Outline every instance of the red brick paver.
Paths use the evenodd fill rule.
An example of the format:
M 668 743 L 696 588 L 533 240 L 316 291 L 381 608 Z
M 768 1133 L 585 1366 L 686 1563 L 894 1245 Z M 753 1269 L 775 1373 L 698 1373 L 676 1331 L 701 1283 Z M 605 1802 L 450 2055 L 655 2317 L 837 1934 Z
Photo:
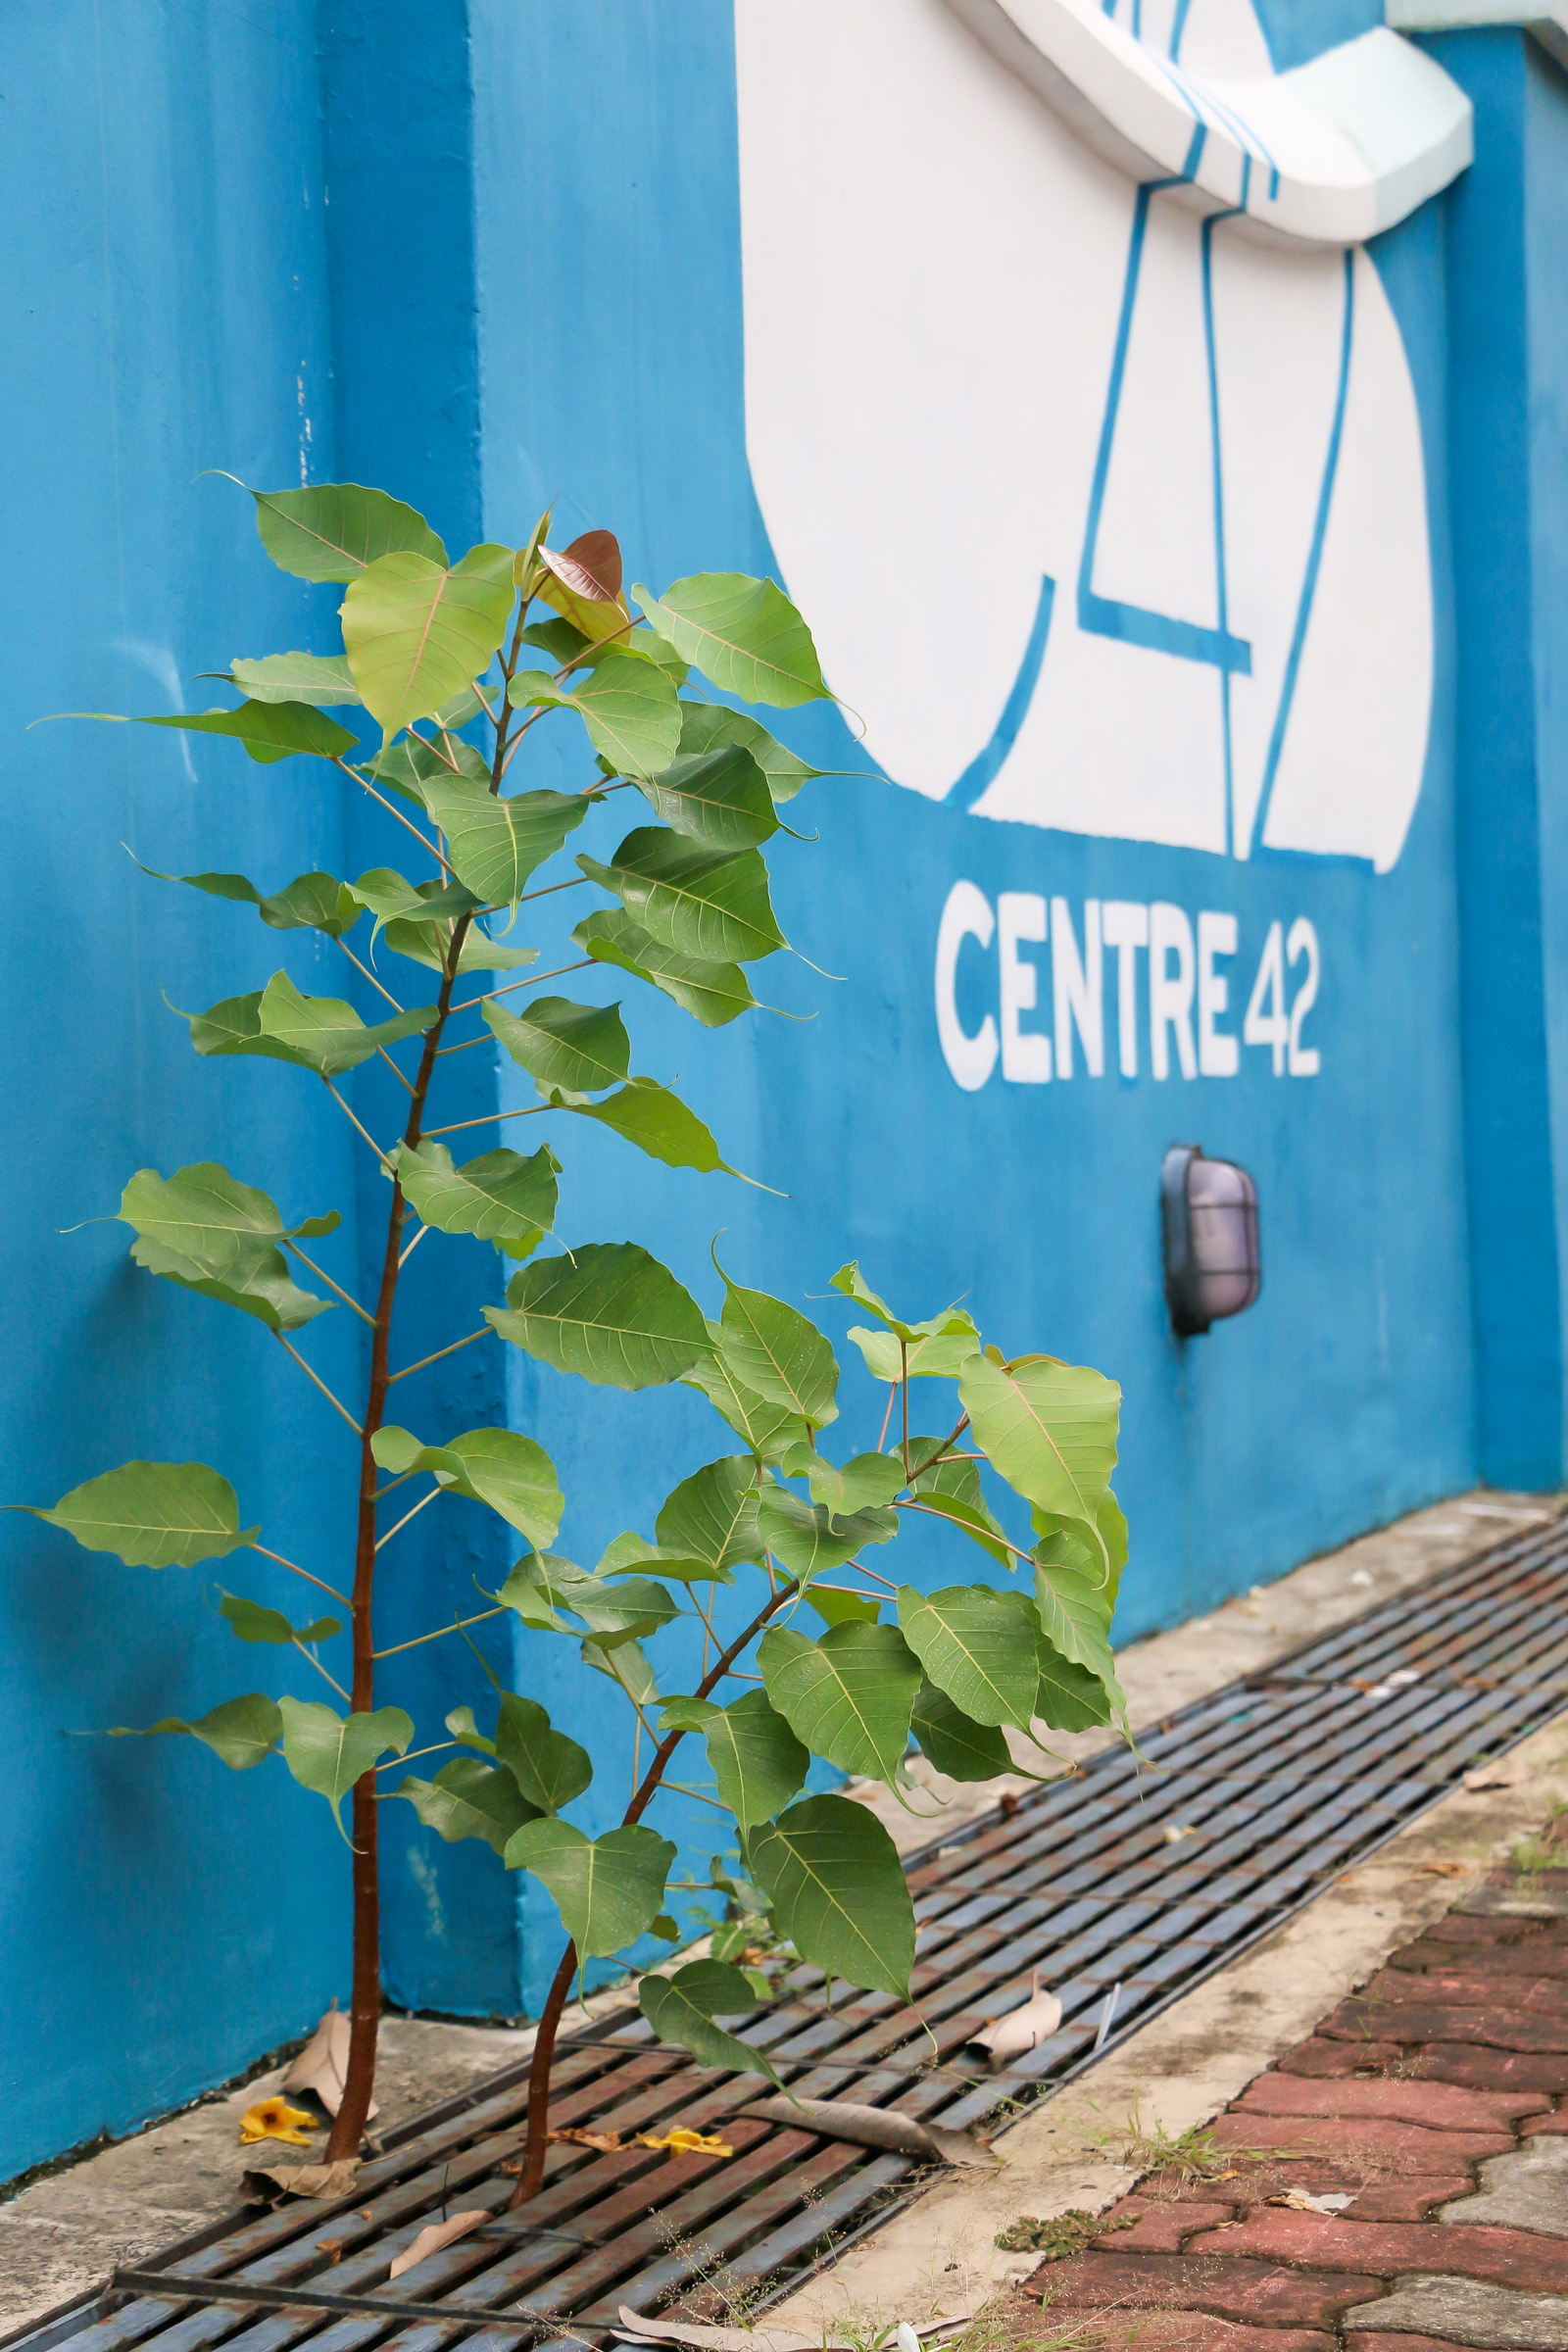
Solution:
M 1049 2330 L 1102 2352 L 1451 2352 L 1451 2338 L 1354 2327 L 1357 2314 L 1416 2277 L 1476 2281 L 1461 2292 L 1562 2297 L 1568 2352 L 1568 2234 L 1442 2216 L 1445 2207 L 1499 2180 L 1479 2166 L 1527 2148 L 1539 2134 L 1568 2134 L 1568 1921 L 1454 1913 L 1431 1927 L 1323 2021 L 1314 2034 L 1254 2081 L 1212 2127 L 1200 2179 L 1156 2174 L 1103 2218 L 1102 2232 L 1082 2256 L 1041 2266 L 1023 2289 L 1048 2305 Z M 1327 2213 L 1289 2200 L 1301 2192 L 1348 2201 Z

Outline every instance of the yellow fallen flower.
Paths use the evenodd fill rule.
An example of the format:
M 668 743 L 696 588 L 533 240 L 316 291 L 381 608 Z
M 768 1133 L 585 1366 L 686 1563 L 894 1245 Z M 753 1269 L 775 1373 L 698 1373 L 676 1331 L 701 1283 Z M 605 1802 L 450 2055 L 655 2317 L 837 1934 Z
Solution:
M 279 2096 L 274 2095 L 251 2106 L 241 2118 L 240 2135 L 242 2145 L 270 2138 L 297 2146 L 310 2146 L 310 2134 L 320 2129 L 318 2119 L 311 2112 L 291 2107 Z
M 734 2148 L 714 2134 L 706 2134 L 685 2127 L 675 2127 L 662 2136 L 644 2132 L 636 2135 L 639 2143 L 657 2150 L 667 2150 L 670 2154 L 699 2153 L 729 2158 L 734 2156 Z

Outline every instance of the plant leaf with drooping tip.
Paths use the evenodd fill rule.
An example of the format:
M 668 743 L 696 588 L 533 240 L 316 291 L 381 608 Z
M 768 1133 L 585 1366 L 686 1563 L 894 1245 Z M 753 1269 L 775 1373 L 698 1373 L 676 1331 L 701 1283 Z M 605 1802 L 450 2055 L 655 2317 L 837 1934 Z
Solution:
M 864 1508 L 841 1517 L 833 1517 L 824 1506 L 809 1504 L 785 1487 L 764 1489 L 758 1507 L 760 1536 L 777 1560 L 805 1587 L 817 1575 L 831 1572 L 847 1564 L 865 1545 L 890 1541 L 899 1534 L 899 1516 L 893 1508 Z
M 235 658 L 230 662 L 231 683 L 251 700 L 262 702 L 299 702 L 318 707 L 360 704 L 359 694 L 345 657 L 288 652 L 255 659 Z
M 657 774 L 639 781 L 641 789 L 662 821 L 675 831 L 717 851 L 733 852 L 757 847 L 778 830 L 778 820 L 765 776 L 753 756 L 741 746 L 732 744 L 704 753 L 678 757 Z
M 510 797 L 491 794 L 486 779 L 438 771 L 422 779 L 419 793 L 430 817 L 446 835 L 448 858 L 458 878 L 489 906 L 515 906 L 536 868 L 561 849 L 568 835 L 583 821 L 590 805 L 589 796 L 537 790 Z
M 895 1337 L 912 1348 L 930 1338 L 975 1334 L 975 1327 L 966 1311 L 955 1303 L 937 1314 L 917 1322 L 909 1322 L 896 1317 L 877 1294 L 868 1287 L 860 1273 L 858 1261 L 850 1261 L 831 1277 L 832 1285 L 859 1304 L 866 1306 Z
M 782 806 L 795 797 L 805 783 L 824 774 L 786 748 L 753 717 L 722 705 L 682 702 L 681 755 L 686 758 L 733 744 L 747 750 L 762 770 L 775 806 Z
M 451 952 L 450 925 L 435 921 L 416 921 L 399 917 L 386 923 L 380 937 L 392 952 L 433 970 L 446 971 Z M 510 949 L 491 937 L 481 923 L 475 922 L 468 927 L 458 955 L 457 976 L 514 970 L 537 961 L 537 949 Z
M 808 1962 L 865 1989 L 880 1989 L 907 2001 L 916 1928 L 907 1878 L 892 1838 L 867 1807 L 834 1794 L 807 1798 L 752 1834 L 747 1846 L 751 1874 L 771 1899 L 776 1925 Z
M 701 1358 L 685 1377 L 686 1385 L 697 1387 L 761 1461 L 775 1463 L 798 1442 L 810 1440 L 809 1423 L 784 1405 L 757 1395 L 735 1376 L 723 1352 L 723 1325 L 710 1319 L 706 1325 L 712 1352 Z
M 603 1091 L 625 1081 L 629 1066 L 630 1044 L 616 1005 L 595 1007 L 549 996 L 532 1000 L 518 1015 L 487 998 L 481 1004 L 482 1017 L 514 1061 L 526 1070 L 547 1098 L 552 1087 L 578 1093 Z
M 702 2066 L 756 2072 L 777 2084 L 780 2081 L 766 2054 L 715 2024 L 718 2016 L 746 2014 L 758 2006 L 758 1996 L 741 1970 L 727 1963 L 708 1959 L 690 1963 L 667 1978 L 651 1974 L 643 1976 L 639 1987 L 639 2006 L 658 2038 L 686 2048 Z
M 593 1764 L 588 1752 L 575 1740 L 553 1727 L 546 1709 L 527 1697 L 507 1691 L 501 1698 L 495 1743 L 497 1761 L 508 1770 L 527 1803 L 537 1814 L 553 1814 L 587 1789 L 593 1779 Z
M 811 1761 L 810 1753 L 762 1690 L 751 1690 L 725 1707 L 691 1697 L 672 1698 L 662 1709 L 661 1729 L 702 1732 L 721 1801 L 733 1815 L 743 1836 L 780 1811 L 803 1787 Z
M 1091 1367 L 1068 1365 L 1044 1356 L 1023 1357 L 1008 1365 L 980 1352 L 967 1359 L 959 1378 L 959 1398 L 969 1418 L 974 1441 L 1006 1482 L 1032 1505 L 1083 1529 L 1108 1575 L 1108 1550 L 1098 1526 L 1098 1512 L 1115 1465 L 1120 1395 L 1118 1386 Z
M 298 876 L 277 893 L 264 894 L 244 875 L 217 872 L 176 875 L 143 865 L 142 870 L 154 878 L 176 881 L 228 902 L 255 906 L 265 923 L 275 929 L 313 928 L 338 939 L 355 926 L 363 911 L 344 883 L 326 872 L 314 871 Z
M 897 1456 L 882 1452 L 861 1453 L 840 1468 L 818 1455 L 812 1443 L 794 1446 L 784 1456 L 780 1466 L 786 1476 L 806 1476 L 812 1501 L 826 1509 L 834 1519 L 850 1516 L 863 1509 L 886 1507 L 907 1483 L 903 1464 Z
M 759 1562 L 762 1548 L 758 1517 L 759 1496 L 754 1460 L 746 1456 L 730 1456 L 707 1465 L 681 1482 L 663 1501 L 655 1524 L 659 1543 L 678 1553 L 703 1560 L 729 1581 L 727 1572 L 737 1564 Z
M 1038 1679 L 1035 1651 L 1036 1623 L 1028 1602 L 1020 1594 L 980 1586 L 955 1586 L 928 1595 L 906 1584 L 898 1593 L 899 1624 L 908 1645 L 920 1661 L 926 1677 L 975 1722 L 993 1726 L 1010 1725 L 1027 1733 L 1034 1713 Z
M 651 1156 L 672 1167 L 685 1167 L 701 1173 L 723 1172 L 745 1182 L 755 1182 L 721 1158 L 710 1131 L 681 1100 L 647 1076 L 633 1076 L 614 1093 L 597 1103 L 568 1102 L 558 1088 L 549 1095 L 553 1106 L 603 1124 Z
M 789 1628 L 770 1627 L 758 1645 L 758 1663 L 768 1700 L 810 1751 L 852 1775 L 872 1777 L 893 1784 L 907 1747 L 911 1708 L 922 1679 L 920 1665 L 897 1628 L 880 1624 L 848 1623 L 832 1628 L 816 1642 Z
M 571 705 L 581 716 L 594 749 L 616 772 L 642 780 L 665 768 L 676 755 L 681 733 L 681 708 L 673 679 L 657 663 L 617 649 L 606 653 L 572 688 Z
M 963 1310 L 956 1310 L 950 1334 L 931 1337 L 907 1348 L 907 1377 L 912 1378 L 957 1378 L 967 1360 L 980 1350 L 979 1335 Z M 905 1377 L 905 1359 L 899 1339 L 889 1331 L 851 1327 L 847 1335 L 859 1350 L 872 1378 L 894 1385 Z
M 410 550 L 443 566 L 447 561 L 444 545 L 416 511 L 382 491 L 353 483 L 316 485 L 278 492 L 252 491 L 259 534 L 269 556 L 281 570 L 310 580 L 345 582 L 355 579 L 384 554 Z
M 49 1508 L 20 1506 L 73 1535 L 85 1550 L 114 1553 L 126 1565 L 190 1566 L 251 1544 L 260 1525 L 241 1531 L 236 1494 L 227 1479 L 201 1463 L 157 1463 L 137 1460 L 81 1484 Z
M 530 1437 L 506 1428 L 483 1428 L 464 1433 L 437 1446 L 424 1446 L 408 1431 L 387 1423 L 371 1439 L 371 1451 L 377 1464 L 398 1476 L 414 1470 L 429 1470 L 446 1492 L 488 1505 L 539 1549 L 550 1544 L 558 1530 L 565 1502 L 549 1456 Z
M 828 696 L 810 634 L 798 611 L 773 581 L 733 573 L 704 573 L 677 580 L 658 599 L 639 583 L 632 591 L 653 628 L 722 693 L 732 693 L 747 702 L 792 707 Z
M 202 713 L 137 714 L 131 722 L 231 738 L 242 743 L 252 760 L 269 764 L 297 754 L 337 760 L 356 748 L 355 736 L 310 705 L 298 702 L 263 702 L 247 700 L 233 710 L 214 709 Z M 71 714 L 115 720 L 120 714 L 94 712 Z
M 705 961 L 738 963 L 762 958 L 787 945 L 772 910 L 765 864 L 756 849 L 732 853 L 708 849 L 662 827 L 646 826 L 627 834 L 607 865 L 584 855 L 576 859 L 582 870 L 619 900 L 634 921 L 664 945 Z
M 235 1636 L 244 1642 L 279 1644 L 294 1642 L 309 1643 L 328 1639 L 342 1631 L 342 1621 L 329 1615 L 295 1629 L 283 1613 L 239 1595 L 223 1592 L 220 1602 L 220 1613 L 228 1623 Z
M 839 1368 L 828 1341 L 803 1314 L 775 1297 L 736 1285 L 719 1268 L 727 1290 L 720 1325 L 720 1348 L 725 1362 L 736 1381 L 751 1392 L 785 1408 L 819 1429 L 837 1418 L 836 1394 Z
M 923 1683 L 911 1712 L 911 1731 L 921 1750 L 935 1769 L 958 1782 L 985 1782 L 1015 1769 L 1002 1729 L 973 1721 L 946 1692 L 928 1682 Z
M 601 1384 L 635 1390 L 678 1380 L 708 1348 L 707 1330 L 699 1307 L 670 1272 L 637 1245 L 587 1245 L 568 1254 L 536 1260 L 519 1270 L 508 1287 L 508 1308 L 482 1310 L 503 1338 L 560 1369 Z
M 684 1584 L 707 1583 L 733 1584 L 735 1580 L 729 1570 L 661 1544 L 651 1544 L 631 1530 L 612 1540 L 594 1569 L 596 1579 L 639 1578 L 645 1569 L 655 1577 Z
M 383 729 L 383 746 L 405 727 L 434 712 L 485 672 L 501 643 L 513 609 L 513 551 L 487 544 L 473 548 L 451 569 L 427 556 L 406 550 L 380 556 L 350 581 L 340 612 L 348 663 L 363 703 Z
M 326 1798 L 341 1834 L 340 1800 L 384 1752 L 403 1753 L 414 1737 L 414 1723 L 405 1711 L 392 1705 L 340 1717 L 330 1706 L 284 1697 L 279 1700 L 284 1758 L 294 1779 L 304 1788 Z
M 411 1775 L 392 1793 L 411 1802 L 423 1823 L 448 1842 L 480 1837 L 501 1854 L 514 1832 L 538 1816 L 539 1809 L 529 1804 L 520 1792 L 512 1774 L 473 1756 L 455 1758 L 441 1768 L 430 1782 Z
M 1109 1724 L 1113 1711 L 1111 1689 L 1092 1669 L 1064 1655 L 1041 1634 L 1037 1642 L 1038 1688 L 1035 1704 L 1036 1717 L 1053 1730 L 1073 1733 Z
M 249 1770 L 264 1761 L 282 1737 L 282 1720 L 277 1704 L 268 1695 L 253 1691 L 220 1703 L 201 1718 L 190 1720 L 168 1717 L 146 1727 L 110 1727 L 108 1737 L 148 1737 L 172 1734 L 190 1735 L 209 1747 L 233 1771 Z
M 262 994 L 258 1010 L 262 1039 L 282 1045 L 290 1054 L 324 1076 L 337 1076 L 369 1058 L 381 1047 L 423 1032 L 439 1017 L 435 1005 L 414 1006 L 387 1020 L 368 1026 L 346 1001 L 304 997 L 285 972 L 277 972 Z
M 646 1932 L 662 1908 L 665 1883 L 676 1854 L 675 1845 L 640 1824 L 614 1829 L 592 1840 L 572 1825 L 552 1817 L 526 1825 L 509 1839 L 504 1858 L 508 1869 L 525 1868 L 540 1878 L 558 1904 L 565 1930 L 576 1946 L 579 1961 L 614 1954 Z
M 1096 1575 L 1049 1558 L 1043 1560 L 1036 1556 L 1035 1596 L 1041 1627 L 1047 1642 L 1066 1659 L 1086 1669 L 1103 1686 L 1117 1714 L 1124 1709 L 1108 1641 L 1111 1612 Z
M 256 1316 L 274 1331 L 294 1331 L 328 1309 L 330 1302 L 296 1286 L 278 1244 L 288 1237 L 274 1203 L 261 1190 L 240 1184 L 220 1163 L 196 1163 L 165 1181 L 156 1169 L 140 1169 L 125 1185 L 118 1216 L 137 1234 L 130 1255 L 146 1270 Z
M 444 1144 L 425 1140 L 416 1147 L 399 1147 L 399 1177 L 405 1195 L 423 1222 L 449 1234 L 466 1234 L 491 1243 L 503 1253 L 523 1257 L 530 1254 L 542 1233 L 552 1227 L 557 1206 L 560 1163 L 547 1144 L 527 1157 L 508 1149 L 495 1150 L 458 1166 Z
M 594 960 L 616 965 L 662 992 L 707 1027 L 721 1027 L 758 1004 L 741 964 L 717 963 L 682 954 L 657 940 L 619 907 L 599 909 L 574 927 L 572 938 Z

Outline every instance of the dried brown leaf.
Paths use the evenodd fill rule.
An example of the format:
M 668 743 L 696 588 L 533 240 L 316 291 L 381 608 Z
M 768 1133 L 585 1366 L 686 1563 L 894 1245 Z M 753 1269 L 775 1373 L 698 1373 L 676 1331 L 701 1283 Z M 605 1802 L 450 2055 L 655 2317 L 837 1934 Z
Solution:
M 452 2215 L 443 2223 L 429 2225 L 420 2230 L 409 2246 L 391 2262 L 388 2278 L 395 2279 L 492 2218 L 488 2209 L 474 2209 Z
M 333 2005 L 319 2021 L 309 2042 L 294 2060 L 284 2078 L 281 2090 L 314 2092 L 329 2114 L 335 2117 L 341 2104 L 346 2080 L 351 2033 L 351 2020 Z M 368 2111 L 372 2118 L 379 2110 L 373 2099 Z
M 241 2196 L 248 2202 L 272 2203 L 284 2196 L 328 2200 L 340 2198 L 352 2192 L 356 2184 L 358 2161 L 350 2159 L 300 2166 L 255 2167 L 247 2170 L 241 2177 Z

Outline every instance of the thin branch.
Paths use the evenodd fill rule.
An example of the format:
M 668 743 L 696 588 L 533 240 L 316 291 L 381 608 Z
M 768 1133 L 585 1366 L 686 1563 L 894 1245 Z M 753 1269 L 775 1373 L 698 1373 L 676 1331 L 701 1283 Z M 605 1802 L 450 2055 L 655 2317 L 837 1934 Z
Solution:
M 971 1524 L 930 1504 L 916 1501 L 895 1499 L 893 1507 L 897 1509 L 911 1509 L 941 1518 L 948 1523 L 956 1525 L 973 1537 L 974 1531 Z M 1033 1563 L 1033 1555 L 1011 1544 L 1004 1536 L 991 1536 L 987 1530 L 988 1540 L 1000 1544 L 1017 1560 Z
M 450 876 L 453 871 L 447 860 L 420 830 L 417 825 L 373 786 L 364 774 L 339 758 L 334 762 L 387 811 L 408 829 L 428 855 L 434 858 Z
M 292 1645 L 315 1667 L 352 1709 L 352 1698 L 350 1693 L 316 1656 L 294 1636 Z
M 877 1451 L 883 1450 L 894 1404 L 898 1393 L 897 1384 L 890 1385 L 887 1406 L 879 1435 Z
M 590 876 L 582 875 L 575 878 L 531 892 L 525 894 L 515 902 L 519 906 L 564 890 L 582 886 L 590 880 Z
M 427 1224 L 421 1224 L 418 1231 L 403 1250 L 398 1260 L 399 1270 L 405 1265 L 418 1244 L 432 1228 Z
M 514 1110 L 494 1112 L 478 1117 L 425 1131 L 424 1140 L 430 1140 L 452 1133 L 522 1115 L 535 1115 L 554 1106 L 547 1102 Z
M 295 1241 L 285 1238 L 283 1246 L 290 1250 L 315 1276 L 336 1294 L 340 1299 L 373 1328 L 375 1318 L 341 1286 L 313 1262 Z
M 378 991 L 395 1011 L 400 1013 L 405 1009 L 380 981 L 373 971 L 355 955 L 343 938 L 339 937 L 336 944 L 341 948 L 350 960 L 372 987 Z
M 432 1501 L 447 1490 L 438 1484 L 403 1516 L 394 1526 L 378 1539 L 374 1547 L 377 1553 L 396 1534 Z
M 403 1765 L 432 1753 L 441 1752 L 460 1743 L 455 1740 L 447 1740 L 402 1755 L 387 1758 L 385 1762 L 374 1765 L 371 1769 L 378 1772 Z
M 392 1058 L 385 1047 L 378 1045 L 375 1051 L 402 1083 L 413 1099 L 416 1090 L 414 1085 Z
M 903 1463 L 906 1484 L 910 1479 L 909 1434 L 908 1421 L 908 1357 L 907 1343 L 901 1340 L 903 1417 Z
M 457 761 L 436 744 L 418 735 L 416 725 L 410 724 L 407 729 L 408 738 L 418 743 L 443 764 L 447 765 L 455 776 L 459 771 Z M 447 730 L 441 729 L 444 736 Z
M 388 1154 L 374 1140 L 328 1078 L 323 1075 L 322 1082 L 363 1139 L 375 1154 L 383 1173 L 391 1180 L 393 1172 L 392 1163 Z
M 444 1637 L 454 1632 L 507 1612 L 504 1608 L 498 1607 L 477 1614 L 466 1619 L 455 1620 L 452 1624 L 405 1642 L 371 1653 L 374 1659 L 379 1660 Z
M 364 1437 L 362 1426 L 339 1400 L 281 1332 L 274 1332 L 274 1337 L 359 1437 Z
M 253 1543 L 249 1547 L 288 1569 L 326 1592 L 346 1608 L 352 1609 L 352 1601 L 336 1589 L 309 1571 L 263 1545 Z
M 479 997 L 467 1000 L 452 1008 L 453 1018 L 460 1012 L 479 1008 L 485 1004 L 519 989 L 537 987 L 550 980 L 587 968 L 601 959 L 586 957 L 575 962 L 541 973 L 533 973 Z M 458 1046 L 439 1048 L 437 1056 L 466 1050 L 469 1045 L 487 1042 L 488 1032 Z
M 407 1367 L 388 1376 L 387 1387 L 451 1353 L 492 1333 L 494 1327 L 488 1324 L 478 1330 Z
M 733 1663 L 783 1603 L 800 1590 L 792 1578 L 785 1586 L 774 1592 L 750 1623 L 727 1646 L 709 1673 L 705 1674 L 693 1697 L 706 1698 L 720 1680 L 735 1671 Z M 664 1769 L 684 1734 L 681 1730 L 671 1730 L 657 1746 L 647 1774 L 627 1809 L 622 1826 L 635 1824 L 659 1788 Z M 758 1680 L 761 1678 L 737 1675 L 737 1679 Z
M 681 1793 L 712 1806 L 716 1809 L 727 1812 L 728 1810 L 718 1798 L 689 1785 L 672 1782 L 665 1780 L 662 1784 L 663 1788 Z

